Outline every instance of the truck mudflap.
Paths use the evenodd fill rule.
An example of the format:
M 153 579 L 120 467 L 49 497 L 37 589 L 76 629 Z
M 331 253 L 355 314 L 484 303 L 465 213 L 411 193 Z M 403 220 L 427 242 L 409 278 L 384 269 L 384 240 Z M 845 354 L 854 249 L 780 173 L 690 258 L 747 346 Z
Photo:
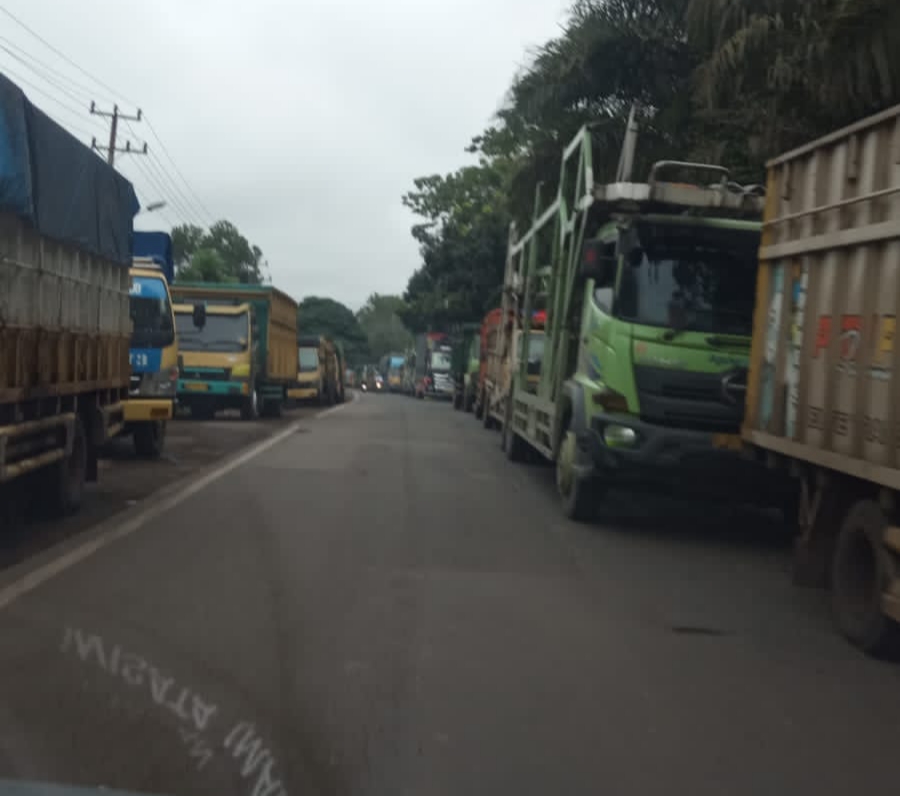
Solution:
M 117 436 L 125 429 L 125 405 L 123 401 L 97 407 L 93 411 L 93 416 L 91 426 L 91 445 L 95 448 L 101 447 L 109 441 Z

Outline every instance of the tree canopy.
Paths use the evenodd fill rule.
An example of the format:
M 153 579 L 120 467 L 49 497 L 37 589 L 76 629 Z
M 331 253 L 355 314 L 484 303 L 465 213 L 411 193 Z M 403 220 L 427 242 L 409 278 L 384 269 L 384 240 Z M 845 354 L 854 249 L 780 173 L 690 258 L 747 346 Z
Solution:
M 307 296 L 298 305 L 298 333 L 302 335 L 323 335 L 335 340 L 342 342 L 348 363 L 352 365 L 362 364 L 369 355 L 368 340 L 354 313 L 348 307 L 330 298 Z
M 195 225 L 179 225 L 172 230 L 173 252 L 179 279 L 186 281 L 227 282 L 251 284 L 260 284 L 267 280 L 267 264 L 259 247 L 250 243 L 231 222 L 223 220 L 215 223 L 207 230 Z
M 724 164 L 743 182 L 762 182 L 765 159 L 900 101 L 900 4 L 895 0 L 575 0 L 560 34 L 534 51 L 527 66 L 516 75 L 495 121 L 466 147 L 478 162 L 448 174 L 418 178 L 402 202 L 423 220 L 411 228 L 423 260 L 407 284 L 405 319 L 415 329 L 477 319 L 497 303 L 505 256 L 508 222 L 515 219 L 523 230 L 531 220 L 536 186 L 548 200 L 558 181 L 561 150 L 584 123 L 593 125 L 595 179 L 611 178 L 617 165 L 628 114 L 635 105 L 641 132 L 635 164 L 635 179 L 643 178 L 654 161 L 670 158 Z

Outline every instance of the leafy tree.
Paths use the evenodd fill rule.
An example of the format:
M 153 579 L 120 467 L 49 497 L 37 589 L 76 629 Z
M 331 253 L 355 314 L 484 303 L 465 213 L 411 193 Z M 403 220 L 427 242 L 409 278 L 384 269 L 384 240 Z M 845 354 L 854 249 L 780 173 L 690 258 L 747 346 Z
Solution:
M 761 182 L 766 158 L 900 101 L 900 3 L 895 0 L 575 0 L 561 33 L 536 50 L 527 66 L 515 78 L 493 125 L 472 140 L 467 151 L 477 156 L 478 163 L 447 175 L 420 178 L 402 201 L 422 219 L 411 231 L 421 248 L 422 263 L 408 282 L 403 317 L 416 329 L 468 320 L 494 303 L 502 278 L 506 244 L 505 223 L 513 218 L 522 230 L 531 224 L 538 185 L 546 205 L 555 192 L 560 172 L 560 152 L 582 125 L 591 124 L 595 181 L 614 177 L 630 108 L 637 109 L 640 132 L 633 177 L 643 179 L 654 161 L 669 159 L 724 163 L 741 182 Z
M 367 337 L 355 315 L 349 308 L 333 299 L 313 296 L 307 296 L 300 302 L 298 310 L 298 333 L 305 335 L 324 335 L 343 343 L 346 357 L 349 364 L 356 365 L 364 363 L 369 354 Z
M 194 253 L 187 264 L 179 268 L 178 276 L 180 280 L 189 281 L 227 283 L 239 281 L 229 271 L 222 257 L 216 250 L 209 248 L 201 248 Z
M 405 307 L 404 301 L 400 296 L 372 293 L 366 303 L 358 312 L 356 317 L 367 337 L 370 354 L 376 361 L 388 353 L 404 351 L 411 343 L 411 337 L 399 314 Z
M 192 268 L 193 260 L 199 253 L 211 251 L 217 254 L 220 265 L 213 268 L 209 261 L 205 261 L 203 273 L 210 275 L 209 281 L 234 282 L 249 284 L 259 284 L 267 280 L 267 264 L 259 247 L 250 243 L 231 222 L 223 220 L 215 223 L 206 231 L 195 225 L 181 225 L 172 229 L 173 251 L 180 279 L 191 279 L 200 270 Z

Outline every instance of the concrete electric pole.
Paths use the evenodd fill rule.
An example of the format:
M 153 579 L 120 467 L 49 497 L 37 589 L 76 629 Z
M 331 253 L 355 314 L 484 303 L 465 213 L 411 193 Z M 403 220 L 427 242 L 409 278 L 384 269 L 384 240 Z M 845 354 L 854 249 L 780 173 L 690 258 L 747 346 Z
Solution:
M 108 164 L 113 166 L 116 152 L 131 154 L 147 154 L 148 148 L 145 141 L 142 149 L 132 147 L 131 142 L 127 140 L 124 147 L 117 148 L 116 145 L 119 119 L 140 122 L 143 114 L 139 108 L 135 116 L 131 116 L 120 113 L 118 106 L 114 105 L 112 112 L 101 111 L 97 109 L 93 101 L 90 110 L 91 114 L 111 118 L 109 143 L 107 147 L 98 145 L 95 137 L 92 142 L 92 148 L 100 152 L 106 151 Z

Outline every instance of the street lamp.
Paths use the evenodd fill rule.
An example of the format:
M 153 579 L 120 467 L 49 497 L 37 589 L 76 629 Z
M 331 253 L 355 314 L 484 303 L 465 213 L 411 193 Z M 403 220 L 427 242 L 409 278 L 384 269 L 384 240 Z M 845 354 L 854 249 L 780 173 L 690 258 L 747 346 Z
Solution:
M 164 208 L 167 204 L 166 200 L 158 200 L 160 201 L 151 202 L 145 207 L 143 212 L 152 212 Z

